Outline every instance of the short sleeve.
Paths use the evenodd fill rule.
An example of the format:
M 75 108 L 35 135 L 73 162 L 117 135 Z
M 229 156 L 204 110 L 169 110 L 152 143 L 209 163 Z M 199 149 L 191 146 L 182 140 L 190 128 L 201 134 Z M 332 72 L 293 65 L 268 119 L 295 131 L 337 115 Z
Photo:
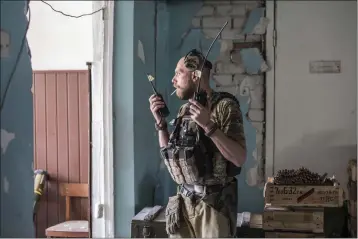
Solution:
M 240 107 L 234 100 L 230 99 L 223 99 L 215 106 L 213 112 L 212 116 L 214 120 L 218 125 L 219 129 L 227 136 L 233 140 L 239 143 L 246 150 L 246 144 L 243 123 L 243 118 L 242 113 Z

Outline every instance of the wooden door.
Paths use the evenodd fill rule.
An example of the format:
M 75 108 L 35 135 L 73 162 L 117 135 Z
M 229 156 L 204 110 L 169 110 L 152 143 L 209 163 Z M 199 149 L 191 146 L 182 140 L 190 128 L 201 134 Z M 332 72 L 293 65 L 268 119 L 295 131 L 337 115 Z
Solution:
M 63 182 L 68 183 L 89 183 L 90 136 L 89 95 L 89 89 L 88 70 L 67 71 L 63 70 L 61 71 L 34 71 L 33 76 L 34 116 L 34 169 L 42 169 L 47 171 L 49 175 L 49 180 L 46 186 L 46 190 L 40 203 L 35 226 L 37 237 L 45 237 L 45 229 L 65 220 L 65 199 L 59 195 L 59 183 Z M 89 220 L 89 215 L 88 199 L 73 199 L 73 205 L 72 218 L 79 220 Z

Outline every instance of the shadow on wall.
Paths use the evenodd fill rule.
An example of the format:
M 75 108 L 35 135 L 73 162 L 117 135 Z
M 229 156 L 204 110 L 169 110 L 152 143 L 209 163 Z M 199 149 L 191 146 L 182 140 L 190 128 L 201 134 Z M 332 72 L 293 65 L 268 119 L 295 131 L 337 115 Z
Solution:
M 12 78 L 11 82 L 1 114 L 1 198 L 0 202 L 1 220 L 1 226 L 0 237 L 34 237 L 34 232 L 32 218 L 33 192 L 33 170 L 32 166 L 33 160 L 33 111 L 31 87 L 32 87 L 32 72 L 28 46 L 26 41 L 17 64 L 16 70 Z M 6 32 L 9 36 L 9 40 L 8 51 L 2 52 L 1 59 L 1 101 L 3 102 L 4 92 L 12 71 L 16 63 L 21 47 L 25 32 L 28 23 L 25 13 L 27 9 L 27 1 L 1 1 L 1 31 Z

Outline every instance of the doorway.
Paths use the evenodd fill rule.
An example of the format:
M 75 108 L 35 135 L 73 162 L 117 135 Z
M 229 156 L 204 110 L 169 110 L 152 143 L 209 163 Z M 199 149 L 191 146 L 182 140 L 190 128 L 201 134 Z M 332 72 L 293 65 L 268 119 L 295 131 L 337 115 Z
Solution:
M 92 1 L 31 1 L 30 5 L 31 13 L 30 25 L 28 33 L 28 41 L 32 56 L 33 80 L 33 85 L 32 89 L 34 106 L 34 170 L 41 169 L 47 171 L 48 179 L 45 186 L 45 191 L 40 201 L 34 224 L 37 237 L 45 237 L 45 229 L 65 221 L 66 203 L 65 197 L 61 193 L 61 184 L 66 183 L 86 184 L 90 193 L 90 167 L 91 153 L 90 149 L 91 133 L 91 107 L 90 98 L 91 86 L 90 79 L 91 71 L 85 63 L 92 61 L 93 53 L 92 16 L 93 12 Z M 90 196 L 86 198 L 71 198 L 71 209 L 70 216 L 72 220 L 89 220 L 88 231 L 91 232 Z

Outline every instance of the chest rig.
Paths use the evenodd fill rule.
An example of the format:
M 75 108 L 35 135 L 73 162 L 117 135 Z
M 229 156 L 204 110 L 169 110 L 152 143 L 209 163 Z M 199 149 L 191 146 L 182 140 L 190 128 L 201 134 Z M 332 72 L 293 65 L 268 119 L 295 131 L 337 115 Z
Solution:
M 189 107 L 184 106 L 179 115 L 174 122 L 174 130 L 170 136 L 168 146 L 161 150 L 161 154 L 171 176 L 177 184 L 203 184 L 205 178 L 211 174 L 212 166 L 212 153 L 207 148 L 205 136 L 203 130 L 191 119 L 188 111 Z
M 218 151 L 212 140 L 205 135 L 201 127 L 196 124 L 190 117 L 188 110 L 188 105 L 182 107 L 178 117 L 174 120 L 174 130 L 170 136 L 168 146 L 162 149 L 161 150 L 161 155 L 173 180 L 178 184 L 203 184 L 207 178 L 212 177 L 213 167 L 214 153 Z M 211 101 L 211 110 L 222 98 L 230 98 L 235 100 L 240 108 L 239 103 L 233 95 L 225 92 L 215 92 Z M 241 173 L 241 167 L 238 167 L 229 161 L 226 161 L 226 168 L 225 173 L 227 177 L 233 177 Z

